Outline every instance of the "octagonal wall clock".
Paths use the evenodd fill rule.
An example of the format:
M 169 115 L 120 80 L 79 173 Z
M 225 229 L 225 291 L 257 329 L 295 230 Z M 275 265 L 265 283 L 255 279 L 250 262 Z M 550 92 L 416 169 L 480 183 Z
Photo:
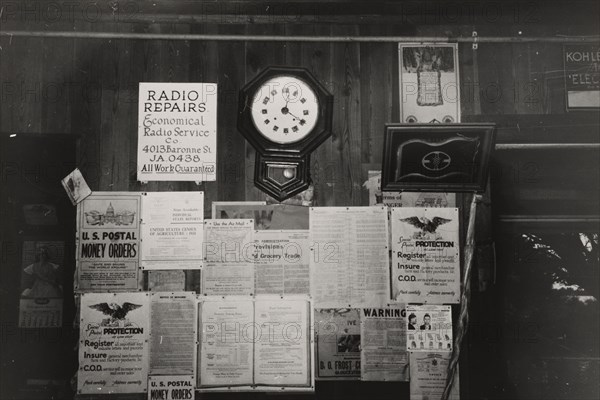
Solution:
M 254 180 L 257 187 L 280 202 L 308 188 L 310 181 L 310 154 L 331 135 L 333 102 L 333 97 L 321 83 L 306 69 L 291 67 L 268 67 L 242 88 L 240 92 L 238 116 L 238 129 L 245 138 L 256 150 L 255 174 Z

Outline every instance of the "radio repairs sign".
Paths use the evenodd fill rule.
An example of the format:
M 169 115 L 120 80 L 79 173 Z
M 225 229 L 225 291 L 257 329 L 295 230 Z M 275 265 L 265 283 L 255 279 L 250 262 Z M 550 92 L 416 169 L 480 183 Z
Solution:
M 566 92 L 567 110 L 600 108 L 600 46 L 596 45 L 566 45 L 563 49 L 563 54 L 565 73 L 565 86 Z
M 216 137 L 217 119 L 217 83 L 145 83 L 139 84 L 138 125 L 138 138 L 137 177 L 138 181 L 216 181 L 216 155 L 217 141 Z

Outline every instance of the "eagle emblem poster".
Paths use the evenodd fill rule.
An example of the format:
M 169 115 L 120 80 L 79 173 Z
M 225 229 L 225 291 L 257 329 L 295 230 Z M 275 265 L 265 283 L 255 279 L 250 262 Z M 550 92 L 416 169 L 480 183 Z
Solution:
M 81 297 L 81 310 L 79 356 L 78 394 L 142 393 L 147 389 L 149 347 L 148 349 L 149 326 L 149 293 L 84 293 Z
M 391 289 L 392 299 L 400 302 L 411 303 L 428 303 L 432 304 L 458 303 L 460 290 L 459 229 L 457 208 L 393 208 L 391 216 L 392 244 Z

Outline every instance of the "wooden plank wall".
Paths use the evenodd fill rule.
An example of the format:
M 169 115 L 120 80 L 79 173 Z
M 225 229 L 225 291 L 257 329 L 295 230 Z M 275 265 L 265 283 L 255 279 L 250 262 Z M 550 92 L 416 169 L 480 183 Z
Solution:
M 205 190 L 207 213 L 213 200 L 258 200 L 266 197 L 253 185 L 254 151 L 236 130 L 237 98 L 239 89 L 267 65 L 303 66 L 312 71 L 335 96 L 333 134 L 311 157 L 316 205 L 361 205 L 367 202 L 363 185 L 368 169 L 381 163 L 384 123 L 398 121 L 398 74 L 397 45 L 389 43 L 213 42 L 28 38 L 1 36 L 0 70 L 3 91 L 0 112 L 0 133 L 66 134 L 80 135 L 78 165 L 94 191 L 128 191 Z M 218 131 L 218 180 L 199 185 L 183 182 L 152 182 L 143 185 L 135 180 L 137 141 L 137 84 L 142 81 L 185 82 L 217 82 L 219 86 Z M 500 135 L 500 141 L 528 141 L 527 132 L 517 119 L 523 117 L 532 126 L 539 126 L 546 116 L 565 116 L 561 74 L 562 46 L 558 44 L 481 44 L 475 52 L 469 43 L 459 46 L 463 104 L 463 120 L 500 120 L 509 131 Z M 78 22 L 77 29 L 93 31 L 275 35 L 426 35 L 431 34 L 468 35 L 472 26 L 426 26 L 416 29 L 386 24 L 324 24 L 280 23 L 246 24 L 105 23 L 97 24 Z M 578 134 L 577 126 L 569 133 L 553 131 L 550 125 L 545 136 L 567 142 L 591 135 L 588 131 Z

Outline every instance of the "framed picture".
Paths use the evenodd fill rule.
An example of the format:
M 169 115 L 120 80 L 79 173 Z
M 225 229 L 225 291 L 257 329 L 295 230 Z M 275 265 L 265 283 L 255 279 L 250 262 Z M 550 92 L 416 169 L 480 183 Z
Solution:
M 389 124 L 385 126 L 384 148 L 382 172 L 382 191 L 424 191 L 447 192 L 484 192 L 486 185 L 490 159 L 495 141 L 495 125 L 486 123 L 466 123 L 462 124 Z
M 443 44 L 425 43 L 399 43 L 399 54 L 400 121 L 404 123 L 460 123 L 460 100 L 458 60 L 458 45 L 454 43 Z

